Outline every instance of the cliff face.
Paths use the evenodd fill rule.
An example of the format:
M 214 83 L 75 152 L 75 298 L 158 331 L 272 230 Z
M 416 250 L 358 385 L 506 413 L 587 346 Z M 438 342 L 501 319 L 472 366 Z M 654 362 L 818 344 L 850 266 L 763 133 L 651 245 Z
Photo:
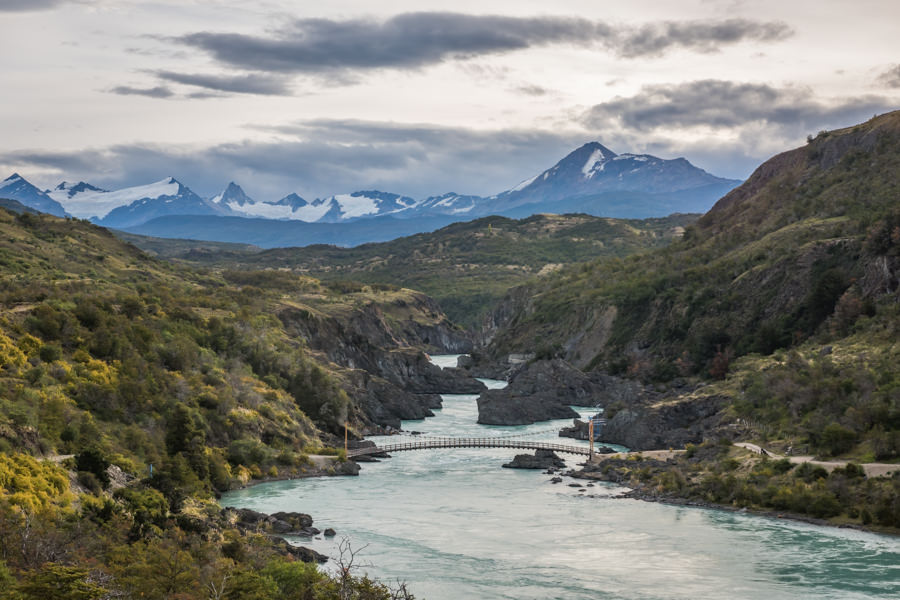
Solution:
M 297 304 L 287 304 L 278 310 L 277 316 L 290 336 L 303 342 L 326 359 L 342 368 L 344 389 L 360 408 L 359 418 L 368 423 L 399 428 L 401 419 L 419 419 L 433 415 L 430 409 L 440 407 L 439 393 L 478 393 L 485 387 L 480 382 L 454 370 L 442 370 L 431 363 L 424 351 L 455 353 L 470 350 L 471 342 L 465 333 L 451 325 L 432 299 L 422 294 L 405 290 L 390 293 L 360 305 L 340 307 L 327 313 Z

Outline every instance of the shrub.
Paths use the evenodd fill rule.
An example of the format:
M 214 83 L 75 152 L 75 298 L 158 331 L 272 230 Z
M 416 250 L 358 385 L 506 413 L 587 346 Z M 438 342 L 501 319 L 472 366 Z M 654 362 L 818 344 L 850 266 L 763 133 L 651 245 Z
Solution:
M 56 361 L 60 359 L 62 355 L 62 350 L 57 344 L 43 344 L 39 351 L 39 356 L 41 360 L 48 363 Z
M 802 463 L 794 472 L 794 476 L 803 480 L 809 483 L 818 479 L 824 479 L 828 477 L 828 472 L 823 467 L 814 465 L 810 463 Z
M 854 431 L 835 423 L 831 423 L 823 429 L 819 446 L 822 451 L 833 456 L 845 453 L 851 450 L 857 442 L 858 436 Z
M 790 460 L 786 458 L 781 459 L 771 463 L 771 466 L 774 472 L 779 474 L 783 474 L 789 471 L 794 468 L 794 464 L 790 462 Z
M 98 495 L 102 492 L 104 487 L 94 473 L 87 471 L 78 471 L 77 476 L 78 482 L 94 495 Z
M 109 486 L 110 480 L 107 470 L 111 465 L 100 450 L 96 448 L 88 448 L 75 456 L 76 469 L 80 472 L 92 473 L 104 490 Z

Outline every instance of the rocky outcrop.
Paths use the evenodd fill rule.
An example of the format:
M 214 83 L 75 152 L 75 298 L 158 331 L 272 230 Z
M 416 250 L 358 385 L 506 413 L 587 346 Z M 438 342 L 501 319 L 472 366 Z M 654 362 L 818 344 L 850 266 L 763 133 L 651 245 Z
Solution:
M 426 355 L 420 352 L 401 349 L 387 352 L 378 357 L 373 366 L 374 372 L 396 386 L 411 392 L 421 394 L 440 394 L 445 393 L 468 394 L 477 394 L 485 389 L 484 384 L 458 369 L 442 369 L 429 361 Z
M 469 334 L 450 323 L 433 300 L 423 294 L 411 292 L 384 305 L 373 302 L 353 308 L 339 318 L 293 306 L 283 308 L 276 314 L 290 334 L 305 341 L 311 348 L 324 352 L 332 362 L 345 366 L 369 370 L 379 349 L 402 348 L 431 352 L 465 353 L 471 351 L 472 343 Z
M 362 412 L 365 420 L 384 426 L 400 430 L 401 420 L 416 420 L 435 415 L 431 409 L 440 407 L 440 395 L 417 394 L 401 389 L 382 378 L 374 376 L 363 370 L 355 370 L 347 373 L 347 380 L 352 386 L 349 392 Z
M 334 470 L 336 475 L 341 475 L 358 476 L 361 468 L 357 463 L 351 460 L 347 460 L 343 462 L 339 462 L 335 465 Z
M 281 535 L 290 535 L 306 537 L 313 537 L 321 532 L 313 526 L 313 518 L 308 514 L 292 512 L 278 512 L 271 515 L 244 508 L 235 509 L 227 506 L 222 512 L 223 517 L 228 521 L 233 522 L 240 530 L 261 533 L 271 533 Z
M 717 396 L 701 398 L 680 398 L 664 399 L 654 404 L 646 406 L 634 406 L 620 410 L 613 416 L 603 428 L 601 440 L 625 446 L 633 450 L 649 450 L 669 448 L 681 448 L 688 443 L 700 443 L 706 438 L 721 430 L 724 422 L 720 412 L 728 400 Z
M 274 538 L 275 543 L 280 546 L 283 552 L 290 555 L 296 559 L 306 563 L 318 563 L 323 564 L 329 561 L 329 557 L 306 547 L 293 545 L 283 538 Z
M 478 411 L 478 423 L 492 425 L 525 425 L 537 422 L 556 419 L 571 418 L 578 415 L 568 404 L 562 402 L 552 394 L 521 395 L 505 390 L 487 390 L 477 399 Z
M 552 451 L 537 449 L 533 455 L 527 454 L 522 454 L 516 455 L 512 461 L 503 465 L 504 468 L 531 469 L 537 469 L 546 470 L 564 468 L 566 462 Z
M 530 286 L 522 285 L 509 290 L 503 299 L 484 318 L 480 333 L 479 346 L 488 347 L 497 335 L 517 319 L 521 319 L 530 314 L 534 311 L 534 291 Z
M 569 405 L 586 405 L 595 403 L 595 387 L 588 376 L 560 360 L 530 362 L 515 373 L 505 389 L 484 391 L 478 399 L 479 418 L 477 423 L 499 425 L 521 425 L 546 420 L 579 417 Z

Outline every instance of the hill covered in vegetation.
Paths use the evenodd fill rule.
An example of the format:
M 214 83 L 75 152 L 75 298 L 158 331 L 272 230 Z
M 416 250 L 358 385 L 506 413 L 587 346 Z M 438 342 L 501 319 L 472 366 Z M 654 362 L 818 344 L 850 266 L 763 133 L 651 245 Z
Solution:
M 781 154 L 766 162 L 741 186 L 728 194 L 671 246 L 636 257 L 597 261 L 567 268 L 529 286 L 513 290 L 495 314 L 496 331 L 486 356 L 499 361 L 508 353 L 537 348 L 539 356 L 561 356 L 583 368 L 659 383 L 713 382 L 681 402 L 716 398 L 722 425 L 749 427 L 743 434 L 749 438 L 771 440 L 825 456 L 840 456 L 861 460 L 896 460 L 900 453 L 900 368 L 898 284 L 900 271 L 900 113 L 888 113 L 852 128 L 821 133 L 804 147 Z
M 758 168 L 748 181 L 724 197 L 673 245 L 648 254 L 615 260 L 603 259 L 561 270 L 529 287 L 511 292 L 507 302 L 522 304 L 499 308 L 512 316 L 505 320 L 490 351 L 496 353 L 548 344 L 575 364 L 663 379 L 677 375 L 671 368 L 681 358 L 688 373 L 707 373 L 717 352 L 728 350 L 736 356 L 788 347 L 823 330 L 826 322 L 844 314 L 843 322 L 827 324 L 846 329 L 862 314 L 871 315 L 877 303 L 896 291 L 895 243 L 892 233 L 897 221 L 900 162 L 900 113 L 891 113 L 850 129 L 822 133 L 805 147 L 778 155 Z M 845 309 L 856 304 L 852 322 Z
M 581 214 L 567 215 L 537 215 L 518 220 L 495 216 L 450 225 L 434 232 L 415 235 L 381 243 L 367 244 L 351 248 L 317 245 L 298 248 L 278 248 L 262 251 L 244 246 L 152 238 L 122 234 L 123 238 L 161 257 L 191 264 L 232 269 L 280 269 L 315 277 L 324 281 L 349 280 L 372 284 L 389 284 L 419 290 L 436 299 L 449 318 L 462 326 L 478 328 L 486 312 L 511 288 L 535 277 L 544 275 L 564 265 L 588 261 L 600 257 L 622 257 L 649 249 L 662 247 L 680 236 L 686 227 L 697 219 L 698 215 L 674 215 L 665 218 L 638 220 L 610 219 Z
M 242 516 L 223 512 L 212 499 L 217 492 L 263 477 L 300 476 L 316 470 L 311 454 L 341 454 L 336 446 L 347 422 L 357 434 L 430 414 L 437 389 L 480 389 L 480 383 L 443 372 L 428 363 L 422 350 L 462 349 L 469 343 L 426 296 L 409 290 L 354 284 L 329 285 L 292 273 L 243 271 L 206 274 L 157 260 L 101 228 L 77 220 L 0 210 L 0 598 L 70 597 L 206 597 L 210 586 L 228 586 L 230 597 L 304 597 L 314 585 L 336 598 L 342 585 L 368 587 L 375 598 L 389 597 L 387 588 L 351 577 L 333 579 L 295 561 L 311 557 L 270 540 L 264 529 L 241 522 Z M 352 464 L 336 460 L 329 469 L 353 474 Z M 120 481 L 109 481 L 113 464 Z

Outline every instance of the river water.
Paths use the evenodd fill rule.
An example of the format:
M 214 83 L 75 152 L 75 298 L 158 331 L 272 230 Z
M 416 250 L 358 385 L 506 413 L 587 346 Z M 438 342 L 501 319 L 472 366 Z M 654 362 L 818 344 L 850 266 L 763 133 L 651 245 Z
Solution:
M 677 507 L 611 497 L 623 489 L 603 482 L 581 491 L 564 483 L 552 484 L 543 472 L 499 468 L 513 457 L 516 450 L 458 449 L 404 452 L 378 463 L 364 463 L 359 477 L 320 478 L 273 482 L 225 494 L 222 504 L 267 512 L 296 511 L 311 514 L 318 528 L 334 527 L 338 538 L 295 541 L 335 558 L 339 540 L 347 538 L 370 576 L 386 582 L 404 580 L 419 600 L 520 599 L 825 599 L 900 598 L 900 539 L 891 537 L 717 510 Z M 555 433 L 567 421 L 554 421 L 519 427 L 478 426 L 475 395 L 443 395 L 443 408 L 431 419 L 403 422 L 404 429 L 428 435 L 471 437 L 530 434 L 529 439 L 577 444 L 575 440 L 561 440 Z M 455 364 L 455 357 L 432 357 L 439 366 Z M 570 467 L 580 459 L 564 455 Z M 374 440 L 402 441 L 396 436 Z M 593 411 L 575 408 L 584 415 Z

